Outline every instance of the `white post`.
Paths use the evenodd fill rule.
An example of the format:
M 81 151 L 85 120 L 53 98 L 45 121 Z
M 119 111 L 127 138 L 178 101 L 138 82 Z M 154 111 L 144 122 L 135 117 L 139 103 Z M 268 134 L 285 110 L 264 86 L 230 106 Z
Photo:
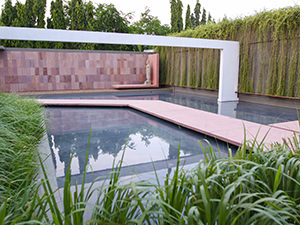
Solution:
M 239 62 L 239 44 L 236 44 L 221 50 L 220 59 L 219 85 L 218 99 L 218 103 L 219 102 L 238 101 L 238 97 L 237 93 L 238 89 L 238 84 Z

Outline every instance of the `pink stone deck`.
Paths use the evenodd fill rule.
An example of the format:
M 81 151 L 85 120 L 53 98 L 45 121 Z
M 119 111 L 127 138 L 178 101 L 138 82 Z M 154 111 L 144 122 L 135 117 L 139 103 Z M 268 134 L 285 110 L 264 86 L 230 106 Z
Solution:
M 98 106 L 121 107 L 129 107 L 173 123 L 186 128 L 193 130 L 229 143 L 238 146 L 242 145 L 245 139 L 250 141 L 256 139 L 258 143 L 262 142 L 264 140 L 265 145 L 268 146 L 275 143 L 282 143 L 285 139 L 293 137 L 294 132 L 280 127 L 270 126 L 242 120 L 216 114 L 195 109 L 162 101 L 156 100 L 146 101 L 148 100 L 101 100 L 65 99 L 43 99 L 38 101 L 43 104 L 47 105 L 64 106 Z
M 294 132 L 300 133 L 300 126 L 299 121 L 290 121 L 288 122 L 279 123 L 271 124 L 270 126 L 283 129 Z

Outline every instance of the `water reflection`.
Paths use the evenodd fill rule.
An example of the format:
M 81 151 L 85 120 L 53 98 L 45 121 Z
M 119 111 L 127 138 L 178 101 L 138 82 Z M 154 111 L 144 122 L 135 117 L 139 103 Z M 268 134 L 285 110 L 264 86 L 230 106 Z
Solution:
M 203 96 L 188 94 L 178 93 L 170 94 L 160 95 L 159 99 L 165 101 L 201 110 L 219 114 L 262 124 L 268 124 L 298 120 L 297 113 L 296 109 L 274 106 L 255 103 L 245 102 L 240 101 L 238 102 L 232 102 L 218 103 L 217 98 L 209 96 Z
M 84 169 L 84 165 L 87 147 L 91 128 L 90 144 L 88 161 L 90 166 L 88 171 L 98 171 L 110 169 L 114 159 L 119 160 L 122 154 L 122 150 L 125 149 L 124 166 L 134 166 L 138 165 L 145 167 L 152 167 L 152 161 L 171 160 L 177 158 L 179 143 L 181 146 L 180 157 L 192 157 L 196 155 L 202 157 L 202 151 L 199 145 L 198 140 L 208 139 L 217 151 L 217 144 L 215 140 L 197 133 L 192 132 L 144 114 L 129 109 L 109 108 L 78 108 L 48 107 L 48 120 L 50 121 L 48 127 L 48 133 L 49 141 L 56 170 L 57 177 L 64 176 L 66 170 L 66 166 L 70 160 L 71 153 L 74 153 L 74 158 L 71 165 L 73 175 L 82 173 Z M 227 144 L 219 142 L 222 157 L 227 157 Z
M 44 98 L 59 98 L 94 99 L 126 99 L 161 100 L 185 106 L 223 115 L 254 122 L 262 124 L 269 124 L 289 121 L 298 120 L 297 113 L 295 109 L 247 102 L 241 102 L 217 103 L 217 97 L 197 94 L 175 92 L 163 91 L 147 92 L 143 91 L 141 92 L 128 92 L 120 94 L 121 93 L 111 93 L 110 95 L 101 93 L 89 93 L 67 94 L 43 95 L 37 97 Z

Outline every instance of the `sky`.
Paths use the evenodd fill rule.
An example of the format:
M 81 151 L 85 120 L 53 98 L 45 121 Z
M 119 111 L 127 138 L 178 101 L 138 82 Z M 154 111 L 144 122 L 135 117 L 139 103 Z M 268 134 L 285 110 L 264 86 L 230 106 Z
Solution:
M 300 0 L 199 0 L 200 4 L 206 9 L 206 11 L 210 12 L 213 18 L 217 21 L 221 20 L 225 16 L 232 19 L 239 17 L 248 16 L 264 10 L 268 10 L 291 6 L 300 5 Z M 116 8 L 126 14 L 131 12 L 135 14 L 133 20 L 137 21 L 140 17 L 140 14 L 145 11 L 145 7 L 149 7 L 152 15 L 158 17 L 162 24 L 170 24 L 170 5 L 169 0 L 90 0 L 96 4 L 103 3 L 110 3 L 114 4 Z M 190 5 L 192 12 L 196 3 L 196 0 L 182 0 L 184 8 L 183 9 L 183 18 L 185 18 L 186 8 L 188 4 Z M 51 0 L 47 0 L 48 9 L 50 4 Z M 0 0 L 1 7 L 5 0 Z M 25 2 L 25 0 L 18 0 L 21 2 Z M 17 0 L 13 0 L 14 4 Z M 89 0 L 82 0 L 87 1 Z
M 212 16 L 216 21 L 220 20 L 226 16 L 233 19 L 238 17 L 252 15 L 265 9 L 269 10 L 274 9 L 290 6 L 300 5 L 300 0 L 199 0 L 200 4 L 208 11 L 210 12 Z M 122 11 L 125 13 L 131 12 L 135 12 L 135 17 L 136 15 L 138 20 L 142 11 L 143 12 L 146 6 L 150 7 L 151 15 L 158 17 L 163 24 L 170 24 L 170 5 L 169 0 L 93 0 L 93 2 L 98 3 L 113 3 L 117 9 Z M 194 8 L 197 0 L 182 0 L 184 8 L 183 11 L 183 18 L 185 18 L 186 8 L 188 4 L 190 5 L 192 12 Z

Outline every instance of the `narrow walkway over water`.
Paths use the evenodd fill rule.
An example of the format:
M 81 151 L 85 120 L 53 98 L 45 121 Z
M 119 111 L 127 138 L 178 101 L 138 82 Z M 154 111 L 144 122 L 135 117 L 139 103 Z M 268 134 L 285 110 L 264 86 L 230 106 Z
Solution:
M 273 143 L 283 143 L 284 139 L 293 138 L 294 132 L 300 132 L 299 124 L 297 128 L 298 121 L 287 122 L 293 128 L 287 129 L 287 123 L 283 124 L 264 125 L 256 123 L 220 115 L 195 109 L 162 101 L 156 100 L 146 101 L 148 100 L 94 100 L 72 99 L 39 99 L 38 101 L 44 105 L 55 106 L 91 106 L 95 107 L 99 106 L 114 107 L 129 107 L 173 123 L 178 125 L 232 144 L 238 146 L 242 145 L 245 139 L 250 141 L 256 139 L 259 144 L 262 140 L 268 146 Z

